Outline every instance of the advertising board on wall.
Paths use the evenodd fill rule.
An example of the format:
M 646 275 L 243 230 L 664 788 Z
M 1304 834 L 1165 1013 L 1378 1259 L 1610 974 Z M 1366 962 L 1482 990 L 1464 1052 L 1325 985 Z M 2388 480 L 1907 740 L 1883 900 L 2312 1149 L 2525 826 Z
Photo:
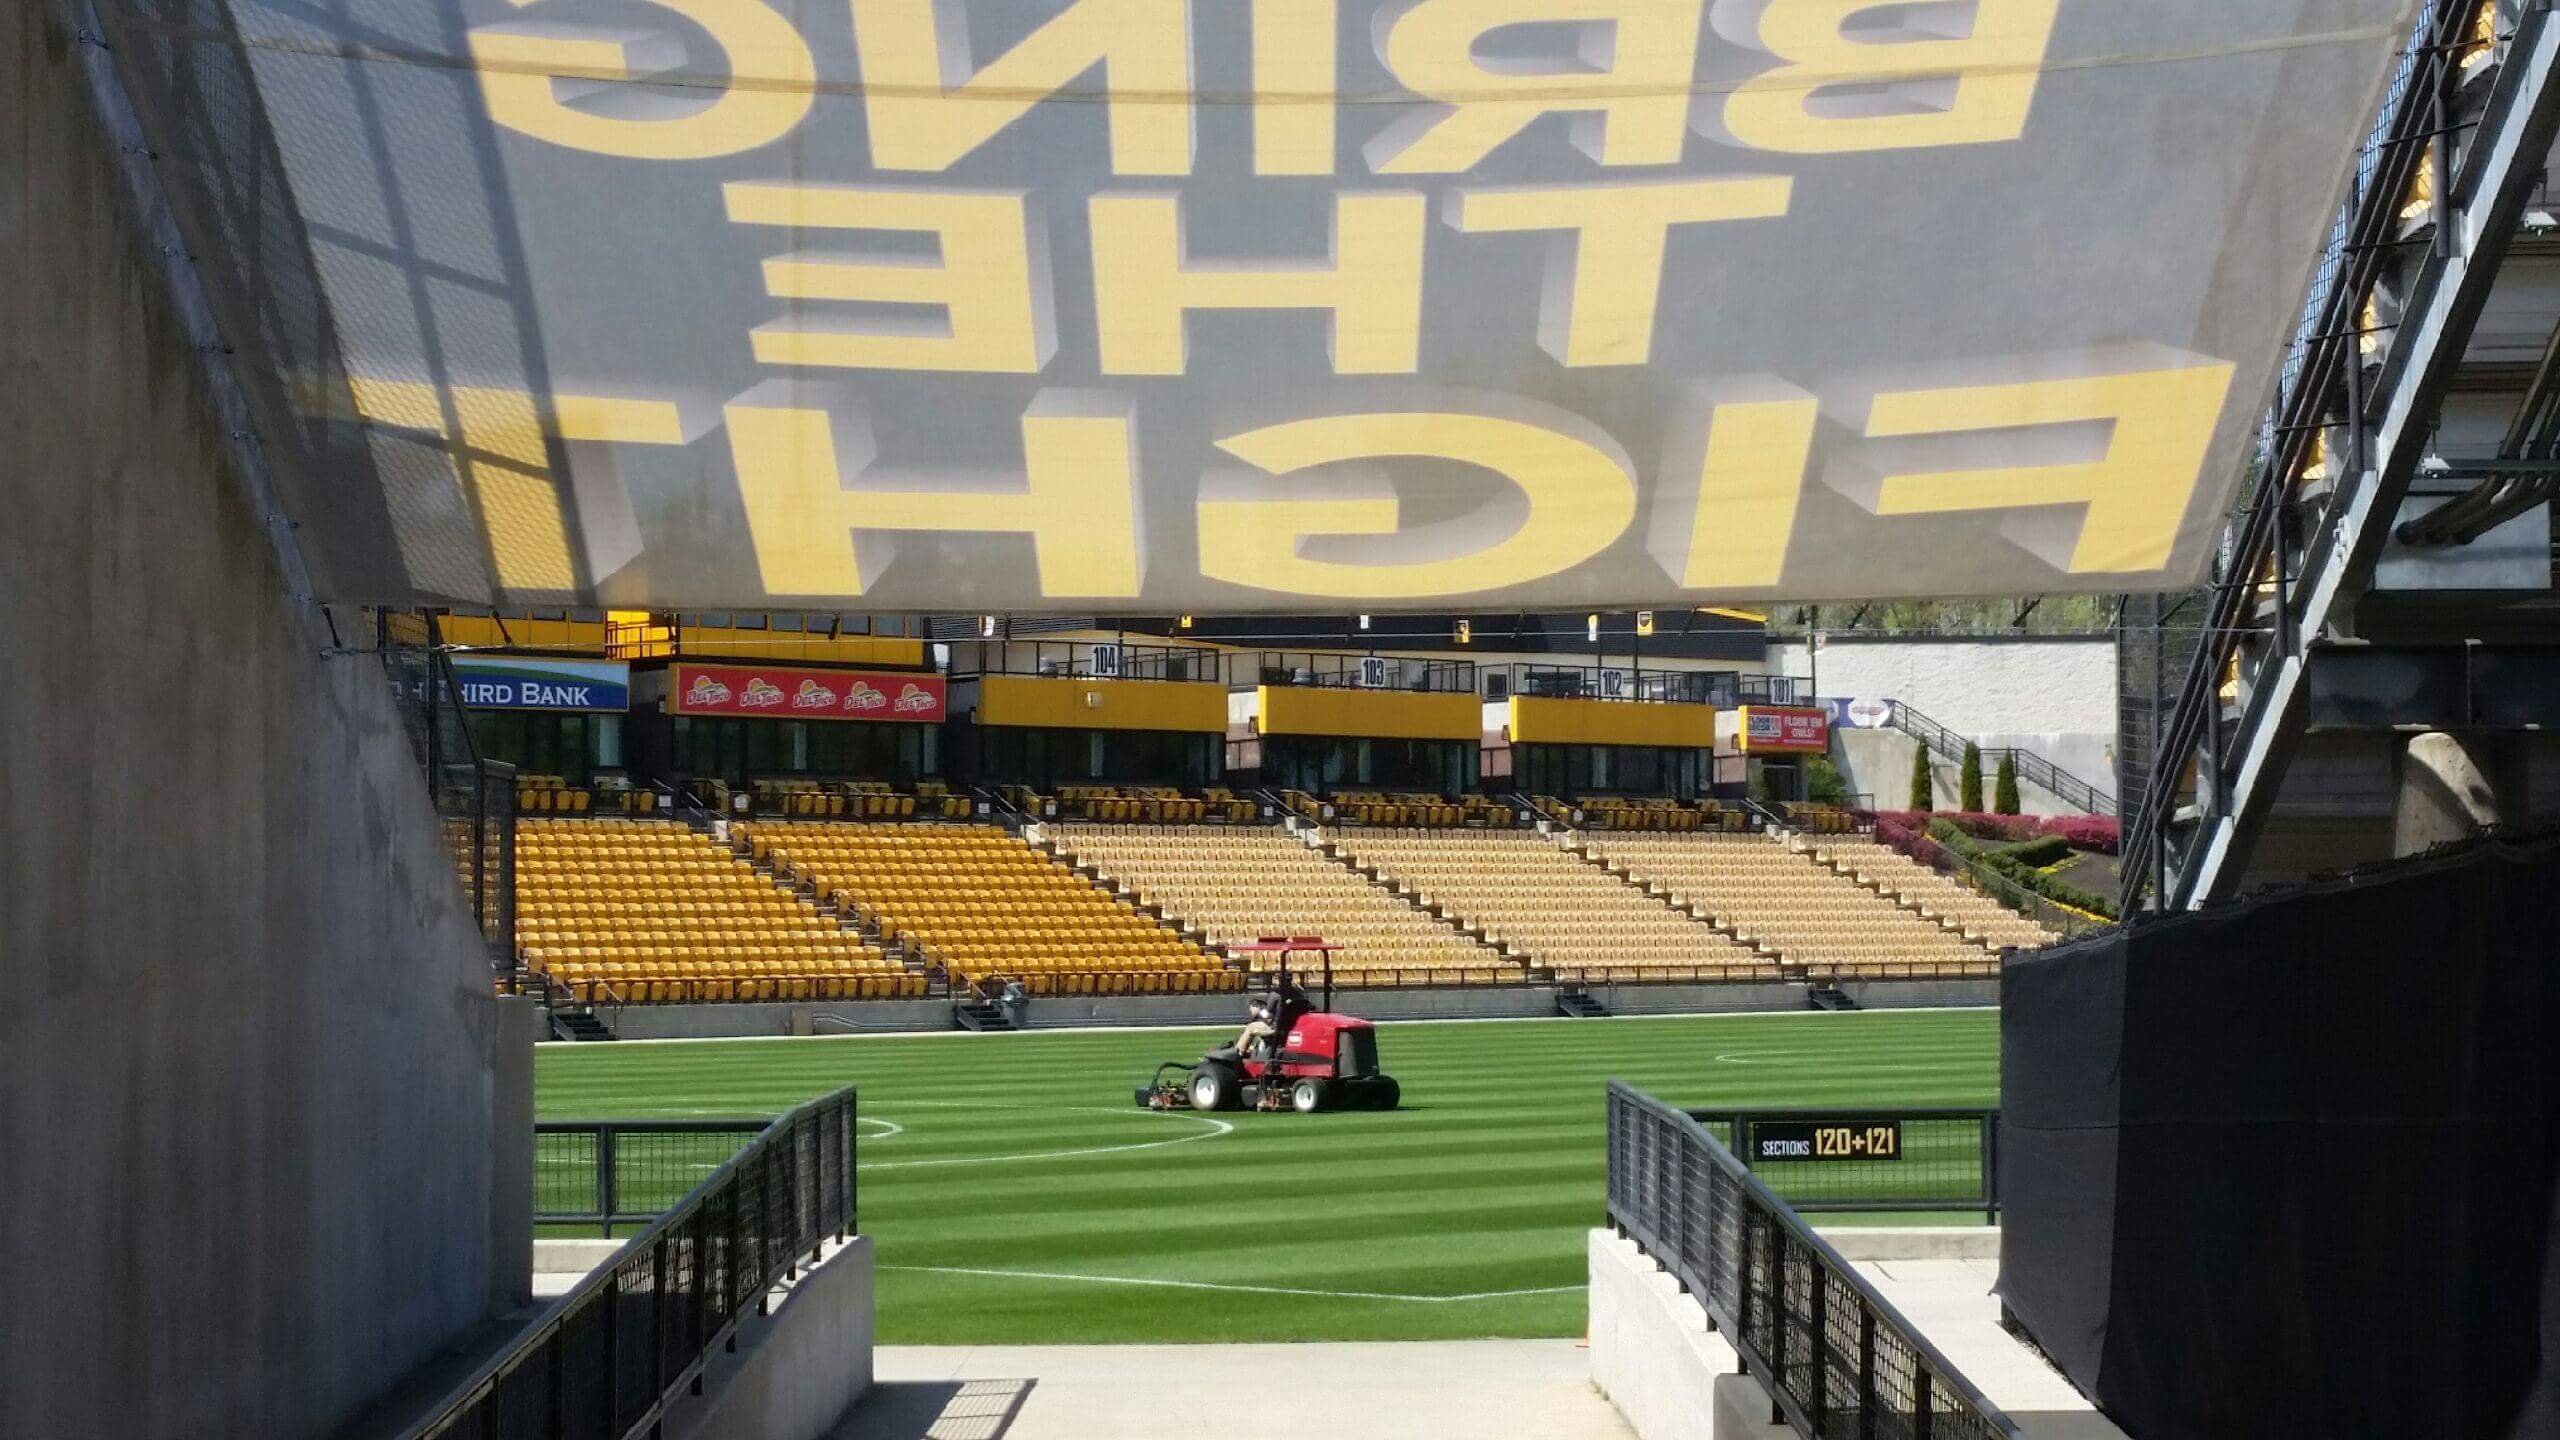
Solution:
M 451 661 L 464 706 L 474 709 L 510 709 L 567 711 L 624 711 L 629 705 L 629 669 L 626 662 L 508 655 L 453 655 Z
M 333 597 L 737 608 L 1154 613 L 1429 608 L 1460 596 L 1503 609 L 2171 587 L 2201 574 L 2411 0 L 732 0 L 383 0 L 351 8 L 256 0 L 127 0 L 163 42 L 235 48 L 255 80 L 343 353 L 262 355 L 332 452 L 370 461 L 369 494 L 317 463 L 281 479 Z
M 1897 704 L 1893 699 L 1861 698 L 1834 698 L 1825 702 L 1830 712 L 1830 724 L 1836 728 L 1865 729 L 1892 728 L 1896 718 Z
M 705 716 L 749 716 L 775 719 L 940 722 L 948 713 L 947 679 L 939 675 L 687 662 L 670 667 L 666 708 L 673 714 Z
M 1748 754 L 1816 754 L 1828 751 L 1828 708 L 1758 706 L 1740 706 L 1734 723 L 1737 748 Z

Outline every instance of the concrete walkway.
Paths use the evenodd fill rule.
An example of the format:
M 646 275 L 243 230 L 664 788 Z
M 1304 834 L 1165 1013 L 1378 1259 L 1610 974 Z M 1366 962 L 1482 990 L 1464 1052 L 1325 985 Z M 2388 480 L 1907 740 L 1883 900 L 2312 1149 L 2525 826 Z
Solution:
M 1440 1440 L 1452 1436 L 1533 1436 L 1543 1440 L 1632 1440 L 1634 1433 L 1590 1384 L 1584 1348 L 1572 1340 L 1184 1346 L 882 1347 L 876 1352 L 877 1387 L 837 1427 L 832 1440 L 1105 1440 L 1286 1429 L 1314 1431 L 1329 1440 Z
M 1865 1260 L 1852 1263 L 1994 1404 L 2007 1413 L 2028 1440 L 2124 1440 L 2124 1435 L 2039 1356 L 2001 1328 L 1998 1301 L 1991 1292 L 1999 1274 L 1996 1259 Z

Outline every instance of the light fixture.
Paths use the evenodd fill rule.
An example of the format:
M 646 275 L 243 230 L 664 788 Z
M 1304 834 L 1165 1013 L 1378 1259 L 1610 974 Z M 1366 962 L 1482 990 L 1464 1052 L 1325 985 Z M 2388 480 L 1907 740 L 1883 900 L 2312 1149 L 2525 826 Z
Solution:
M 1371 628 L 1371 617 L 1367 614 L 1360 614 L 1357 618 L 1358 629 L 1365 632 Z
M 2540 235 L 2560 231 L 2560 217 L 2556 217 L 2551 210 L 2537 208 L 2528 210 L 2523 217 L 2523 228 L 2529 233 Z

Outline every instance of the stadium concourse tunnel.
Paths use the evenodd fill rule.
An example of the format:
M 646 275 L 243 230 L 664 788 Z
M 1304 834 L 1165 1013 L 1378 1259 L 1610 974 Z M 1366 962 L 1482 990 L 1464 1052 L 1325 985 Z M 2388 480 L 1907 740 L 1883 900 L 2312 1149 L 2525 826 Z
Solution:
M 2398 1440 L 2560 1436 L 2560 1066 L 2553 1065 L 2554 893 L 2560 890 L 2560 831 L 2525 839 L 2468 841 L 2401 862 L 2066 944 L 2011 964 L 2004 981 L 2001 1295 L 2012 1318 L 2127 1434 L 2150 1437 L 2390 1436 Z

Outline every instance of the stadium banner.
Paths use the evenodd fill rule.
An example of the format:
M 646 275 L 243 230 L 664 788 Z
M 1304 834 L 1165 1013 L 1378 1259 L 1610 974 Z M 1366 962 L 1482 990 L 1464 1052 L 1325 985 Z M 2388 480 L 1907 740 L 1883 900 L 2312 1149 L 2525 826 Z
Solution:
M 948 716 L 947 680 L 939 675 L 809 669 L 793 667 L 681 663 L 670 668 L 666 707 L 671 714 L 706 716 L 747 716 L 784 719 L 940 722 Z
M 1830 713 L 1827 708 L 1752 706 L 1739 707 L 1733 726 L 1736 748 L 1748 754 L 1824 754 L 1829 748 L 1828 722 Z
M 625 711 L 629 705 L 629 668 L 626 662 L 539 657 L 454 655 L 450 658 L 464 706 L 473 709 L 515 709 L 565 711 Z
M 1825 702 L 1830 712 L 1829 723 L 1835 728 L 1870 729 L 1892 728 L 1896 718 L 1897 702 L 1891 699 L 1859 698 L 1833 698 Z
M 305 453 L 277 467 L 321 587 L 332 600 L 989 613 L 1648 608 L 1725 601 L 2128 591 L 2199 583 L 2412 0 L 373 0 L 354 8 L 249 0 L 103 0 L 125 29 L 251 74 L 282 172 L 273 188 L 205 179 L 189 197 L 291 195 L 328 321 L 243 338 Z M 266 233 L 265 211 L 217 216 L 226 233 Z

